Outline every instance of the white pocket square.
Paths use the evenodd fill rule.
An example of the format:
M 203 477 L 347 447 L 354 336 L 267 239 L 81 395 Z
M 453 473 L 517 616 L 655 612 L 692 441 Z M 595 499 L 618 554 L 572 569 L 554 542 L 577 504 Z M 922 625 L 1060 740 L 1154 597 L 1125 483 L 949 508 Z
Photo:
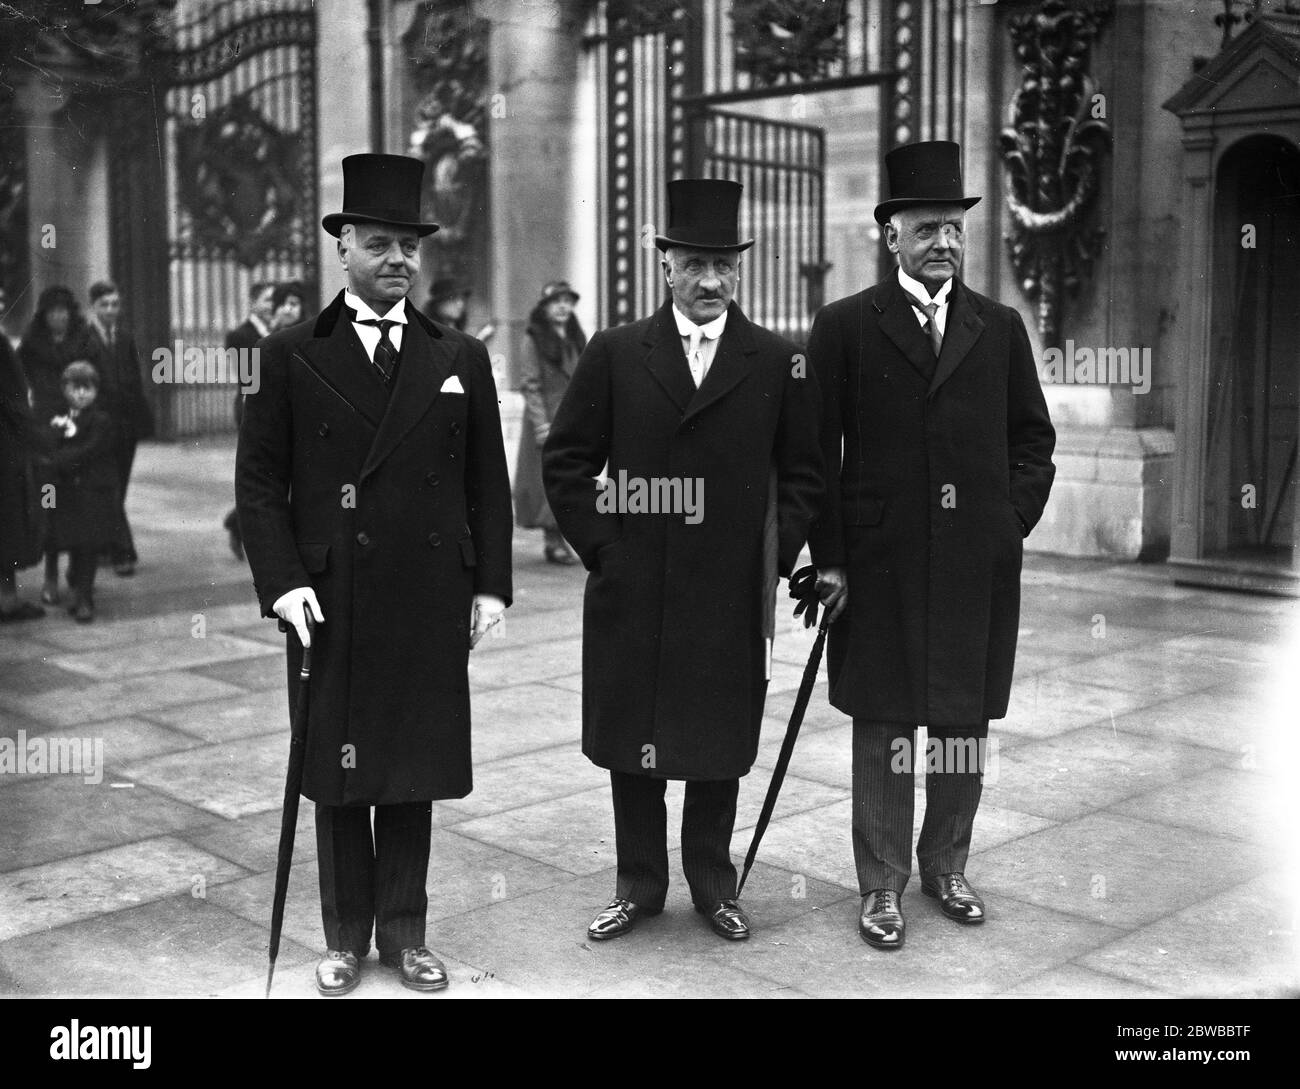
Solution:
M 464 394 L 465 391 L 458 376 L 452 375 L 446 379 L 439 392 L 448 393 L 457 393 Z

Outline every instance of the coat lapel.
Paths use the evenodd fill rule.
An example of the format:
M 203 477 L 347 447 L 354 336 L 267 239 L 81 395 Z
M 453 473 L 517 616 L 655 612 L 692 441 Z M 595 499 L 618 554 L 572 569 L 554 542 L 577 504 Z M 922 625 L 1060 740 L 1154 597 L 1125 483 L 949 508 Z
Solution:
M 943 341 L 936 368 L 926 396 L 932 396 L 942 384 L 948 379 L 971 350 L 983 332 L 984 324 L 977 312 L 964 285 L 957 281 L 953 285 Z
M 666 303 L 654 317 L 647 329 L 643 342 L 649 349 L 643 361 L 656 380 L 683 415 L 696 392 L 671 310 L 671 303 Z
M 692 417 L 728 393 L 749 376 L 750 368 L 745 357 L 757 350 L 749 322 L 736 303 L 732 302 L 729 307 L 727 323 L 722 336 L 719 340 L 713 361 L 704 380 L 688 403 L 686 418 Z M 689 367 L 687 367 L 687 378 L 690 383 Z M 680 335 L 677 339 L 680 353 Z
M 898 281 L 896 270 L 890 275 L 883 288 L 873 300 L 873 305 L 880 314 L 879 326 L 922 377 L 928 382 L 937 371 L 933 350 L 903 289 Z
M 397 376 L 376 436 L 361 471 L 362 480 L 375 470 L 425 414 L 453 369 L 457 349 L 433 327 L 426 327 L 407 300 L 407 321 L 404 331 Z
M 378 428 L 385 411 L 385 394 L 369 370 L 370 365 L 363 346 L 347 316 L 350 312 L 343 304 L 341 291 L 333 303 L 317 317 L 313 338 L 303 342 L 296 352 L 306 366 L 326 385 L 374 428 Z

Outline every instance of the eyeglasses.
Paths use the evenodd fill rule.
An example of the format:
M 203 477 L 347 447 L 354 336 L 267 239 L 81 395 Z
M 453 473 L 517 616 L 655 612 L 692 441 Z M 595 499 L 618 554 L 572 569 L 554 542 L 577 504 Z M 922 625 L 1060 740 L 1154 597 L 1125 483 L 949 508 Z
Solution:
M 960 243 L 963 239 L 964 233 L 963 226 L 958 223 L 922 223 L 915 228 L 916 237 L 922 241 L 931 241 L 941 234 L 949 241 Z

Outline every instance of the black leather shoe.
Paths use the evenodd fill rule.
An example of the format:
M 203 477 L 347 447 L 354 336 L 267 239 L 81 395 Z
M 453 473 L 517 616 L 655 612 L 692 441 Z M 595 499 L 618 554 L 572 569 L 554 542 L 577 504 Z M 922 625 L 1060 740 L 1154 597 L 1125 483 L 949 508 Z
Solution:
M 899 949 L 903 946 L 905 937 L 905 921 L 901 911 L 901 894 L 893 890 L 875 890 L 863 897 L 858 924 L 860 936 L 872 947 L 887 950 Z
M 424 992 L 436 991 L 448 987 L 449 979 L 444 965 L 426 946 L 404 948 L 398 955 L 380 956 L 381 964 L 397 969 L 403 985 L 413 990 Z
M 750 935 L 749 919 L 735 898 L 720 900 L 709 906 L 695 905 L 695 910 L 708 918 L 713 931 L 723 938 L 734 941 L 747 940 Z
M 360 981 L 360 964 L 356 955 L 346 951 L 329 950 L 316 967 L 316 986 L 320 994 L 329 997 L 343 995 L 355 990 Z
M 984 901 L 970 886 L 961 872 L 955 872 L 922 879 L 922 891 L 925 895 L 939 899 L 943 914 L 963 924 L 980 924 L 986 916 Z
M 611 939 L 625 934 L 631 930 L 638 919 L 644 917 L 652 917 L 661 913 L 662 908 L 651 909 L 642 907 L 624 898 L 616 898 L 594 918 L 588 929 L 587 934 L 590 939 L 599 941 Z

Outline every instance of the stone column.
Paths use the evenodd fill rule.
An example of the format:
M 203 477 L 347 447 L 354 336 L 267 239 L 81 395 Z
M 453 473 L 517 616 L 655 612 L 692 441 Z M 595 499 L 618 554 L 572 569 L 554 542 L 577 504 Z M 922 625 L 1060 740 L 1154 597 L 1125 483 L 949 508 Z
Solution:
M 1178 391 L 1176 426 L 1178 448 L 1175 469 L 1175 491 L 1170 560 L 1197 560 L 1202 554 L 1206 432 L 1211 317 L 1213 188 L 1212 183 L 1215 137 L 1209 127 L 1188 131 L 1184 137 L 1184 173 L 1182 191 L 1185 254 L 1181 311 L 1186 315 L 1178 348 L 1184 365 Z
M 321 216 L 341 209 L 343 198 L 342 159 L 350 154 L 370 151 L 370 92 L 367 33 L 367 5 L 356 0 L 315 0 L 317 19 L 317 114 L 319 163 L 318 193 Z M 347 283 L 337 257 L 337 241 L 314 224 L 307 227 L 319 231 L 320 298 L 326 303 Z

